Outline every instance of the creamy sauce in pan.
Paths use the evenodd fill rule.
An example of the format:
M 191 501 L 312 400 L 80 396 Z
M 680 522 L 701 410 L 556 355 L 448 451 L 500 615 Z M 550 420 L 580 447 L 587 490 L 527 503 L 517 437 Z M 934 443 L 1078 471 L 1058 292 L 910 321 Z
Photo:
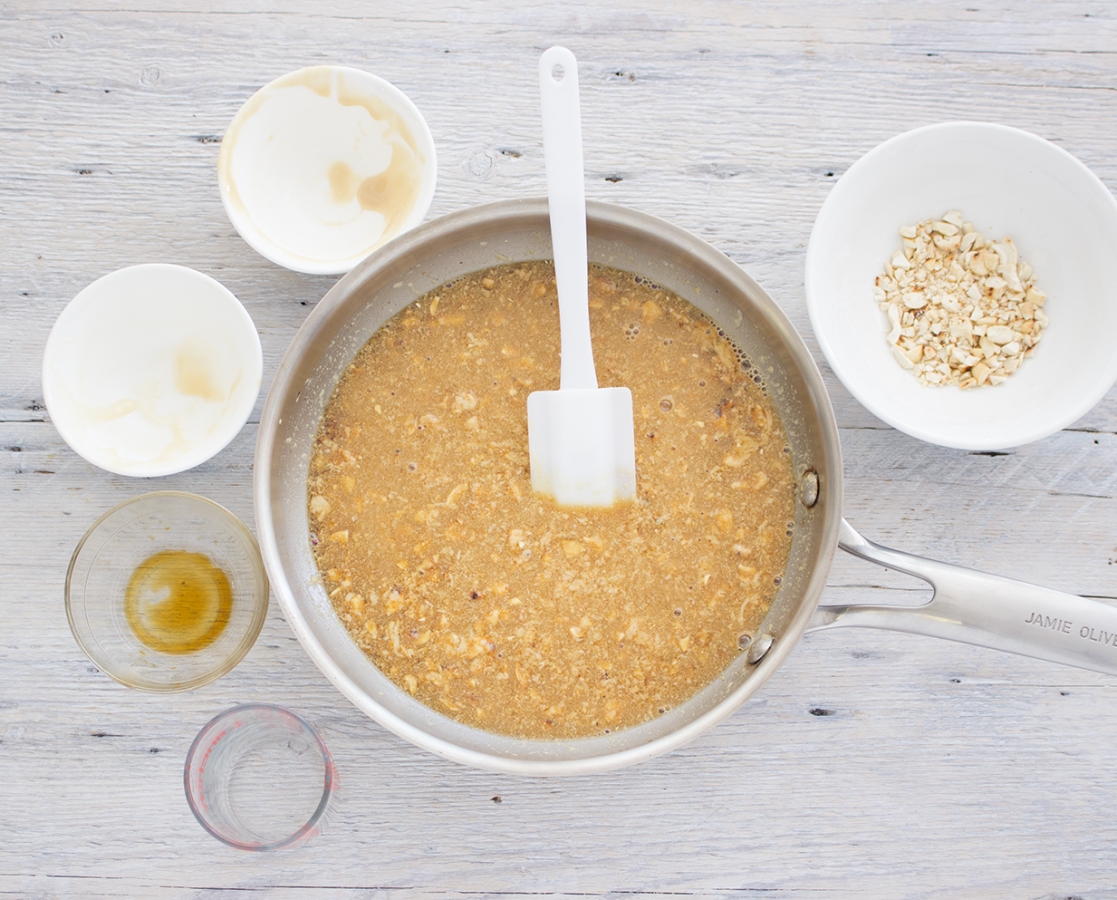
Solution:
M 590 271 L 591 328 L 600 384 L 630 386 L 634 399 L 638 484 L 637 502 L 609 510 L 562 510 L 530 491 L 525 400 L 530 391 L 558 389 L 558 304 L 550 262 L 512 264 L 480 272 L 428 294 L 384 325 L 355 357 L 329 402 L 314 447 L 307 489 L 314 551 L 329 597 L 354 640 L 390 679 L 431 707 L 469 725 L 526 738 L 567 738 L 606 733 L 646 721 L 683 702 L 718 676 L 737 656 L 771 605 L 787 563 L 794 515 L 791 459 L 784 430 L 757 374 L 711 320 L 676 296 L 631 274 L 596 267 Z

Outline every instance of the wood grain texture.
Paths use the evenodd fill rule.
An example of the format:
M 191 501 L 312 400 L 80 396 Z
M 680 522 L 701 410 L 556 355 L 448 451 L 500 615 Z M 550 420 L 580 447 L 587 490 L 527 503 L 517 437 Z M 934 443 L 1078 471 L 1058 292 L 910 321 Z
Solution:
M 266 386 L 297 326 L 335 279 L 287 273 L 259 257 L 233 232 L 217 197 L 215 167 L 221 134 L 239 105 L 260 85 L 298 66 L 329 61 L 367 68 L 400 86 L 425 113 L 435 137 L 441 167 L 432 216 L 486 201 L 545 192 L 534 61 L 545 46 L 562 41 L 579 55 L 588 197 L 632 205 L 698 233 L 747 268 L 786 311 L 819 361 L 840 422 L 846 475 L 845 515 L 867 536 L 902 549 L 1117 602 L 1117 390 L 1069 430 L 1005 455 L 972 454 L 925 445 L 885 427 L 854 401 L 824 365 L 806 318 L 801 274 L 811 224 L 832 183 L 863 153 L 900 130 L 950 118 L 974 118 L 1017 125 L 1058 143 L 1117 189 L 1117 10 L 1107 2 L 683 2 L 662 4 L 378 2 L 102 2 L 7 2 L 0 9 L 0 519 L 6 528 L 0 567 L 0 894 L 21 897 L 231 897 L 634 896 L 963 898 L 1117 898 L 1117 821 L 1111 813 L 1117 741 L 1117 679 L 964 646 L 855 629 L 808 636 L 760 694 L 727 722 L 686 748 L 628 771 L 563 781 L 519 779 L 469 770 L 412 748 L 355 711 L 311 664 L 274 604 L 258 643 L 233 674 L 189 694 L 159 698 L 126 690 L 99 674 L 80 653 L 66 624 L 61 595 L 70 552 L 91 521 L 116 502 L 155 487 L 201 491 L 252 523 L 251 466 L 259 404 L 248 427 L 222 454 L 192 472 L 143 483 L 98 471 L 69 451 L 45 417 L 38 374 L 52 321 L 83 285 L 118 267 L 146 261 L 181 262 L 219 278 L 244 302 L 262 334 Z M 288 705 L 318 725 L 336 758 L 342 788 L 323 834 L 298 851 L 254 857 L 218 845 L 195 824 L 182 795 L 182 761 L 195 732 L 220 709 L 252 699 Z M 826 601 L 916 602 L 926 592 L 912 580 L 842 556 L 833 565 Z

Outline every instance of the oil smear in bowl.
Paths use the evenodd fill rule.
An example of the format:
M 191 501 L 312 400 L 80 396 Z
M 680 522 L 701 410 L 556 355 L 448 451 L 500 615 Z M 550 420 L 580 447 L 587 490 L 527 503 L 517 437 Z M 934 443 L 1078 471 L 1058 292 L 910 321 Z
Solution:
M 233 601 L 232 589 L 228 575 L 205 554 L 185 550 L 167 549 L 156 553 L 144 560 L 132 573 L 125 591 L 124 604 L 125 617 L 134 634 L 145 646 L 164 653 L 181 654 L 196 652 L 210 646 L 223 632 L 231 616 Z
M 433 144 L 420 114 L 396 88 L 368 73 L 340 67 L 318 66 L 291 73 L 262 88 L 240 109 L 224 137 L 218 164 L 223 199 L 232 222 L 250 245 L 274 262 L 302 271 L 345 271 L 368 252 L 420 221 L 433 193 Z

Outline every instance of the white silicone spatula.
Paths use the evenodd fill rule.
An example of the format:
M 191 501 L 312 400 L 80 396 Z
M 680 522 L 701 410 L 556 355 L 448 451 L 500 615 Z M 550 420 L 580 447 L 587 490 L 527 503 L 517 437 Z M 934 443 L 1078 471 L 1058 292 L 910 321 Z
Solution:
M 531 392 L 527 403 L 531 481 L 534 492 L 551 496 L 559 505 L 605 507 L 634 498 L 636 485 L 632 397 L 628 387 L 599 388 L 594 367 L 589 324 L 587 242 L 579 95 L 575 55 L 564 47 L 552 47 L 542 54 L 539 65 L 547 187 L 560 320 L 561 359 L 560 390 Z

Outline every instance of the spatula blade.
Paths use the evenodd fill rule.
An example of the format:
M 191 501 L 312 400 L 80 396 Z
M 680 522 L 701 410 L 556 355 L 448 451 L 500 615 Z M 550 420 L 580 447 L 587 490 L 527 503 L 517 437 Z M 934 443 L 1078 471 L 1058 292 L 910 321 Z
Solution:
M 635 498 L 636 485 L 632 395 L 629 389 L 621 387 L 532 392 L 527 399 L 531 481 L 534 492 L 553 497 L 558 505 L 577 507 L 606 507 Z

